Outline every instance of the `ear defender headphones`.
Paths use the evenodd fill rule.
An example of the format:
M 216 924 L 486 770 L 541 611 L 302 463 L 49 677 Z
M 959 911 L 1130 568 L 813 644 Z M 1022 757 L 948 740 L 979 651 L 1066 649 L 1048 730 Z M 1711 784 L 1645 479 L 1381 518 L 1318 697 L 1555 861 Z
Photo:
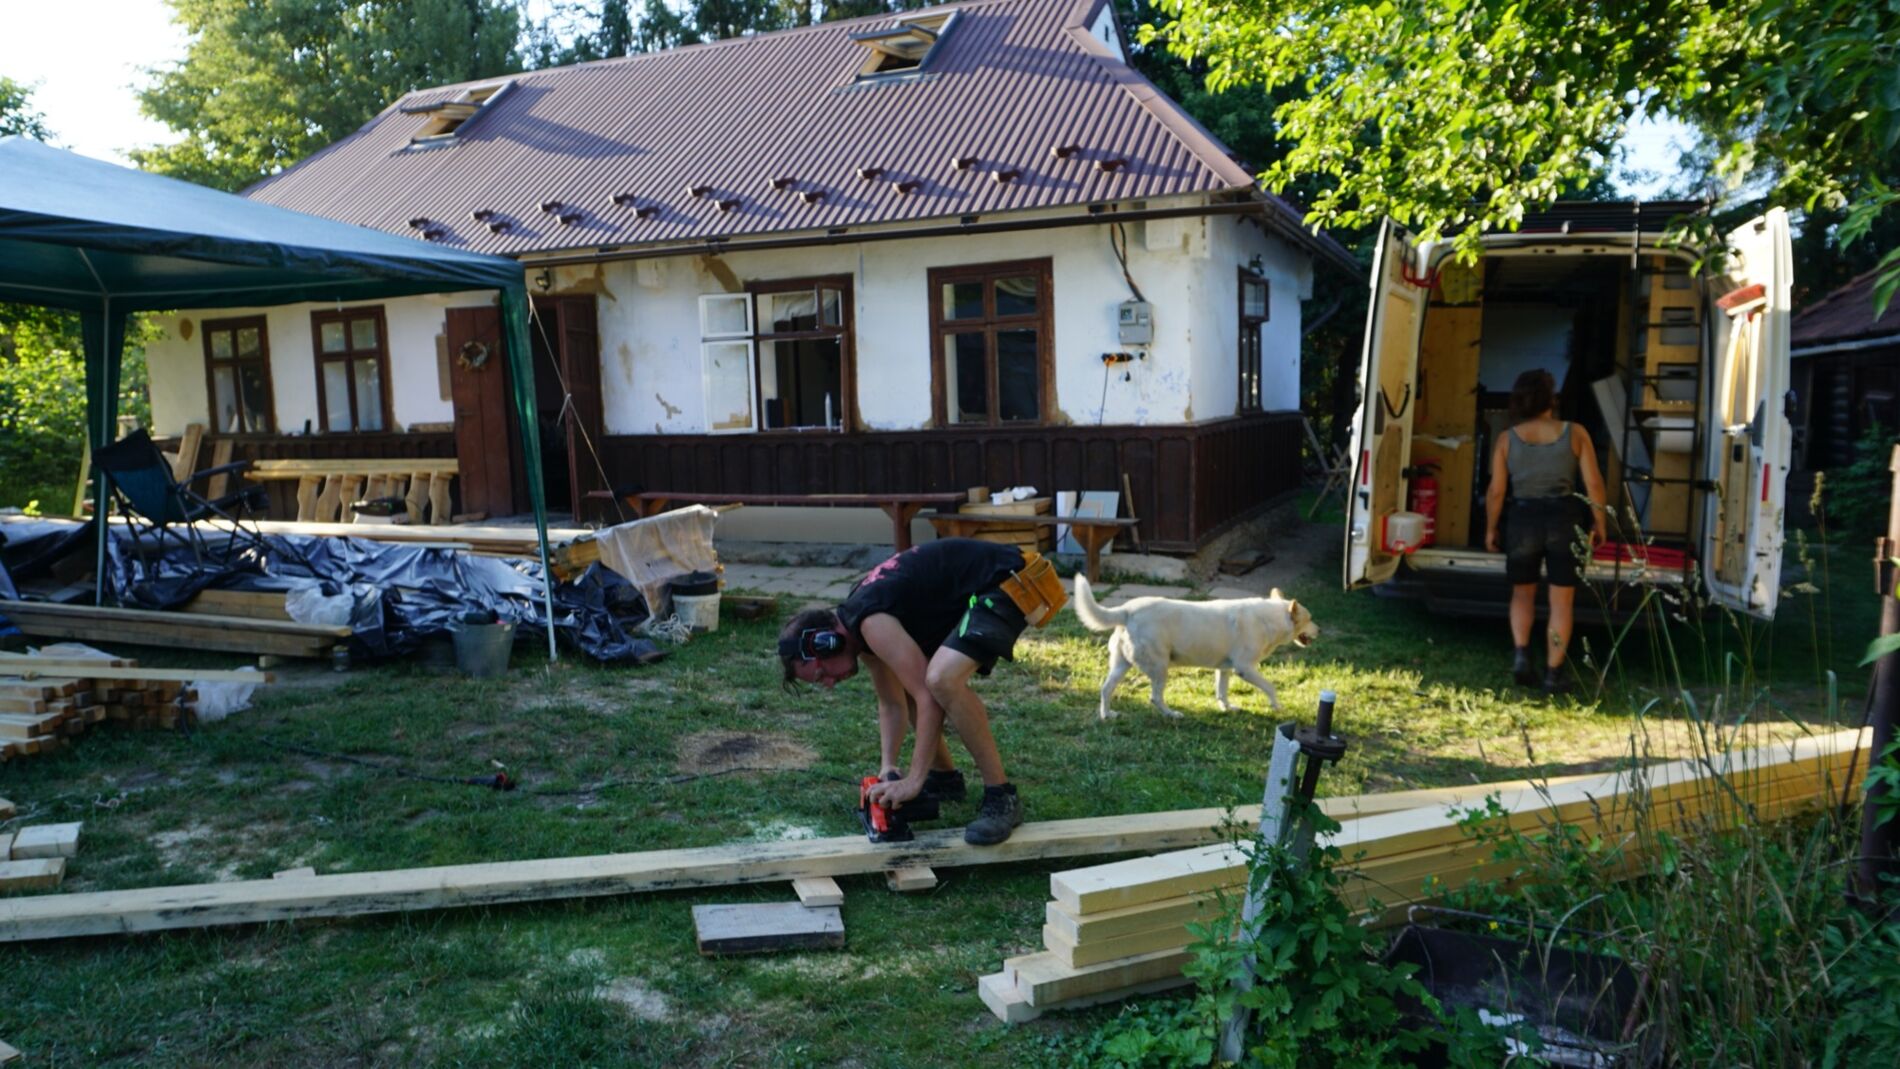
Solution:
M 807 662 L 842 652 L 846 645 L 845 637 L 834 630 L 809 628 L 803 630 L 795 637 L 782 638 L 779 642 L 779 655 L 783 658 L 796 658 Z

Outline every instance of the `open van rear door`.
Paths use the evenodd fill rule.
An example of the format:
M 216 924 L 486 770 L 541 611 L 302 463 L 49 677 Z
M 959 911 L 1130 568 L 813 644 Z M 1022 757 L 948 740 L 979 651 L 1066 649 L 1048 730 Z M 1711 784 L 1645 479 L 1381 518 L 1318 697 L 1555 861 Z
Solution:
M 1420 333 L 1428 291 L 1406 279 L 1417 269 L 1414 246 L 1402 229 L 1388 220 L 1383 224 L 1373 263 L 1372 288 L 1359 381 L 1362 397 L 1351 435 L 1353 474 L 1348 493 L 1343 579 L 1347 589 L 1389 580 L 1398 569 L 1399 555 L 1383 551 L 1384 518 L 1404 508 L 1403 470 L 1408 463 Z
M 1792 260 L 1789 224 L 1785 210 L 1775 209 L 1729 233 L 1725 291 L 1710 311 L 1716 321 L 1709 465 L 1718 490 L 1704 513 L 1702 545 L 1705 579 L 1716 603 L 1763 618 L 1772 618 L 1777 604 L 1784 539 L 1785 487 L 1792 447 L 1789 326 Z

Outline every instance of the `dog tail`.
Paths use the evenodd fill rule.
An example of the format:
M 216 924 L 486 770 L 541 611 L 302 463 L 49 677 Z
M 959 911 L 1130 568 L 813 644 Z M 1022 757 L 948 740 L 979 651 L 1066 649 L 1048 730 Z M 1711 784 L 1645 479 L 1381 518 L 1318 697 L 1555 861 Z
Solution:
M 1093 598 L 1086 576 L 1077 573 L 1074 583 L 1074 606 L 1076 615 L 1090 630 L 1099 632 L 1108 631 L 1125 624 L 1128 616 L 1126 610 L 1102 608 Z

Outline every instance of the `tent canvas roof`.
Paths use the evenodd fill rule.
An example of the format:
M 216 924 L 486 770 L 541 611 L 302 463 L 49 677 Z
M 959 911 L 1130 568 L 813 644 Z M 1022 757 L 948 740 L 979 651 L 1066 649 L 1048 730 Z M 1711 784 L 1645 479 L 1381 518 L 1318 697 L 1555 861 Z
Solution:
M 318 217 L 92 159 L 21 137 L 0 138 L 0 300 L 83 308 L 107 296 L 118 310 L 165 309 L 360 299 L 463 289 L 498 289 L 522 286 L 521 266 L 503 258 L 466 252 Z

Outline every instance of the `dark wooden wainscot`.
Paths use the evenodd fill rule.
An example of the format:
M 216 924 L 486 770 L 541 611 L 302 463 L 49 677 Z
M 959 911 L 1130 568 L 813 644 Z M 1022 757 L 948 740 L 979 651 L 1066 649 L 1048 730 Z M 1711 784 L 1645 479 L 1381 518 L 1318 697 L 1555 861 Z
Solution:
M 1065 490 L 1120 490 L 1123 473 L 1129 477 L 1144 540 L 1155 549 L 1191 552 L 1227 526 L 1254 515 L 1299 486 L 1301 418 L 1297 412 L 1267 412 L 1192 425 L 994 428 L 867 433 L 777 432 L 737 435 L 640 435 L 607 437 L 603 454 L 614 488 L 624 493 L 649 488 L 698 493 L 781 494 L 924 492 L 958 491 L 973 486 L 1033 486 L 1043 493 Z

